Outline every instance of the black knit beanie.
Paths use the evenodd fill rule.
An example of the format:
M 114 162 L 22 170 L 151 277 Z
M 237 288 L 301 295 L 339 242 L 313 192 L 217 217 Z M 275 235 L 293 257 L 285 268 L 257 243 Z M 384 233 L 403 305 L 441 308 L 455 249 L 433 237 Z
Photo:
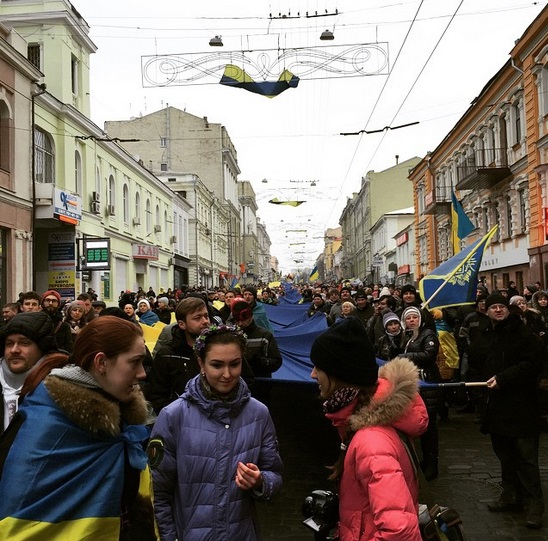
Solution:
M 361 386 L 369 386 L 375 384 L 378 378 L 378 367 L 373 346 L 366 333 L 365 328 L 359 319 L 350 317 L 330 327 L 316 338 L 313 343 L 310 354 L 310 358 L 313 364 L 327 374 L 349 384 Z
M 415 294 L 417 293 L 416 287 L 411 284 L 406 284 L 402 286 L 401 291 L 402 295 L 407 292 L 411 292 Z
M 492 293 L 487 297 L 485 306 L 486 310 L 491 306 L 495 304 L 501 304 L 507 307 L 509 306 L 509 302 L 508 298 L 499 293 Z
M 31 340 L 36 343 L 41 352 L 45 354 L 51 351 L 57 350 L 54 334 L 54 325 L 50 316 L 45 312 L 23 312 L 18 314 L 9 321 L 3 328 L 0 335 L 0 351 L 3 355 L 6 337 L 13 334 L 22 334 Z

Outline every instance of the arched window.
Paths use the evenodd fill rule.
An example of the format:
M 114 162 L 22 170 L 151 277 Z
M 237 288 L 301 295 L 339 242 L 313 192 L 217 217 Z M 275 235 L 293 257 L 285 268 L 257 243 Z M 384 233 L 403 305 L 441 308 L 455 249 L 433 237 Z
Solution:
M 11 142 L 12 132 L 10 128 L 11 125 L 10 112 L 8 107 L 4 101 L 0 100 L 0 168 L 4 171 L 9 172 L 11 168 L 10 158 L 12 141 Z
M 75 150 L 75 192 L 81 196 L 83 192 L 82 177 L 82 161 L 80 153 L 78 150 Z
M 150 199 L 147 198 L 146 203 L 146 207 L 145 211 L 146 213 L 146 229 L 147 235 L 151 233 L 152 227 L 152 219 L 151 204 Z
M 99 166 L 97 166 L 96 171 L 95 188 L 96 194 L 98 194 L 100 200 L 101 184 L 101 175 Z
M 114 176 L 111 174 L 108 180 L 108 191 L 107 214 L 114 217 L 116 213 L 115 182 Z
M 123 218 L 125 224 L 129 223 L 129 189 L 127 183 L 124 183 L 123 188 Z
M 114 207 L 115 203 L 115 183 L 114 176 L 110 174 L 108 184 L 108 204 Z
M 54 183 L 54 151 L 50 136 L 44 131 L 39 128 L 35 128 L 34 134 L 35 154 L 35 181 L 42 183 Z
M 140 225 L 141 223 L 141 199 L 140 194 L 137 190 L 135 197 L 134 219 L 133 221 L 134 225 Z

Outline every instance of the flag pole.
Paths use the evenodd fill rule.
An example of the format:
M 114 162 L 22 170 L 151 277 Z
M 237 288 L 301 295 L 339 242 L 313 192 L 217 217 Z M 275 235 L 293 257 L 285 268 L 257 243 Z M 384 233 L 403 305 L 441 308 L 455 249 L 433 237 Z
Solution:
M 476 252 L 470 252 L 466 258 L 455 268 L 430 297 L 427 301 L 423 301 L 420 308 L 424 308 L 428 306 L 445 286 L 447 283 L 457 272 L 472 256 Z M 498 228 L 498 223 L 490 230 L 478 244 L 478 248 L 484 241 L 486 245 Z

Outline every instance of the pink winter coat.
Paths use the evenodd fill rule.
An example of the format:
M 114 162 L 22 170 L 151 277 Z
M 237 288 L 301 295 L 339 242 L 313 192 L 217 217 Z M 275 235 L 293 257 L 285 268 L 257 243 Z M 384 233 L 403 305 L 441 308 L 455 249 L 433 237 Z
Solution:
M 418 484 L 413 466 L 395 428 L 407 433 L 412 438 L 422 435 L 428 425 L 428 416 L 426 408 L 418 392 L 418 376 L 416 366 L 408 359 L 397 358 L 382 367 L 379 372 L 378 388 L 371 402 L 365 407 L 353 413 L 355 402 L 333 414 L 326 414 L 343 435 L 347 421 L 356 432 L 348 447 L 339 489 L 340 506 L 339 541 L 421 541 L 418 523 Z

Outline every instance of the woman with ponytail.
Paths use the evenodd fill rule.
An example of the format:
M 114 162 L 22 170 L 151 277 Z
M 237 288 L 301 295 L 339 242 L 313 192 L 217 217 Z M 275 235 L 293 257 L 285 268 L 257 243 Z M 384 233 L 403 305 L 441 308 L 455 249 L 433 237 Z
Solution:
M 401 439 L 400 432 L 413 439 L 426 430 L 428 419 L 426 408 L 418 392 L 418 370 L 411 361 L 398 357 L 378 369 L 373 347 L 361 322 L 355 318 L 349 318 L 331 327 L 317 337 L 312 346 L 310 356 L 314 367 L 310 376 L 318 381 L 326 415 L 337 429 L 341 438 L 341 454 L 330 478 L 338 483 L 340 520 L 338 527 L 339 541 L 421 541 L 418 521 L 418 483 L 413 464 Z

